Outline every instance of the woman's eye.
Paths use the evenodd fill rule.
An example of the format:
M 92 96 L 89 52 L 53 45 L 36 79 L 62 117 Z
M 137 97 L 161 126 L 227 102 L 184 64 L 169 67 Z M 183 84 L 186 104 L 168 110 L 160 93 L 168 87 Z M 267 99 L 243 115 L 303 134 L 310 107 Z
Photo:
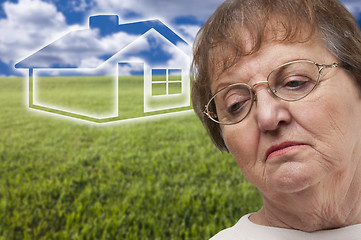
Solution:
M 301 86 L 306 83 L 303 81 L 289 81 L 291 82 L 287 82 L 285 86 L 288 87 L 292 88 L 296 88 Z
M 290 90 L 300 90 L 306 87 L 307 88 L 313 81 L 309 78 L 305 76 L 293 76 L 284 80 L 282 85 L 284 89 L 285 88 L 286 88 Z
M 227 104 L 227 106 L 226 110 L 228 114 L 233 115 L 233 116 L 242 114 L 246 109 L 247 107 L 248 102 L 249 99 L 245 100 L 241 100 L 233 101 L 229 104 Z
M 249 111 L 250 105 L 252 105 L 251 101 L 252 97 L 251 93 L 250 93 L 249 89 L 243 86 L 236 85 L 229 88 L 224 89 L 224 91 L 215 98 L 216 104 L 218 106 L 217 111 L 219 118 L 225 121 L 232 121 L 236 120 L 241 117 Z
M 231 114 L 235 114 L 243 110 L 242 109 L 242 108 L 244 104 L 244 102 L 238 102 L 228 107 L 227 112 Z

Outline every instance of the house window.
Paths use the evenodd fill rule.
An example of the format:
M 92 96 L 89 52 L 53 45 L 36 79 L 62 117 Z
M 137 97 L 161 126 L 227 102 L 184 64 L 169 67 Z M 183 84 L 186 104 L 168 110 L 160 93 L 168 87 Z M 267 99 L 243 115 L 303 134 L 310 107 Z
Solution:
M 152 96 L 180 94 L 182 93 L 182 70 L 180 69 L 152 69 Z

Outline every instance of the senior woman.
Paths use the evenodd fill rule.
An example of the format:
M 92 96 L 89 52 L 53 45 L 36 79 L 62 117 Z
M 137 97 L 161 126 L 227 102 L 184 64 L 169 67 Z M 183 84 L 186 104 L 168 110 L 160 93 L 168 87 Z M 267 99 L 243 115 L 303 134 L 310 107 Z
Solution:
M 226 0 L 216 11 L 201 29 L 196 38 L 193 64 L 195 77 L 192 93 L 194 109 L 217 147 L 232 154 L 246 179 L 260 190 L 263 197 L 263 207 L 257 212 L 243 216 L 235 225 L 218 233 L 212 240 L 296 239 L 361 239 L 361 37 L 358 24 L 349 12 L 336 0 Z

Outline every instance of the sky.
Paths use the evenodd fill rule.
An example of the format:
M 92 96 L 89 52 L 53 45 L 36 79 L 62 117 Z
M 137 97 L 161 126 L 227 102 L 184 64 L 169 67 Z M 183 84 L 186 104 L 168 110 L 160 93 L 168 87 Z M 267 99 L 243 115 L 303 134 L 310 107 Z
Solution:
M 89 16 L 105 14 L 113 14 L 119 16 L 119 23 L 125 23 L 158 19 L 165 24 L 191 45 L 197 32 L 201 26 L 207 19 L 224 0 L 209 0 L 205 1 L 183 0 L 71 0 L 0 0 L 0 76 L 24 76 L 24 71 L 14 69 L 14 64 L 22 60 L 70 32 L 82 29 L 87 29 L 89 25 Z M 355 16 L 359 17 L 361 10 L 361 0 L 342 0 L 342 2 Z M 116 44 L 116 35 L 113 39 L 109 38 L 105 39 L 102 43 L 104 48 L 110 48 Z M 75 54 L 71 57 L 74 61 Z

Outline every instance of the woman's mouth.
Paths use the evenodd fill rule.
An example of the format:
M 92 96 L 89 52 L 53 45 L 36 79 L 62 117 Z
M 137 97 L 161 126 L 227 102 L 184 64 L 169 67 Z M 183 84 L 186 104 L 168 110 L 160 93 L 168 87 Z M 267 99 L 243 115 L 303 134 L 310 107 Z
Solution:
M 265 155 L 266 157 L 265 156 L 266 161 L 272 158 L 283 155 L 295 149 L 306 145 L 307 144 L 296 142 L 285 142 L 278 145 L 271 146 L 267 151 Z

